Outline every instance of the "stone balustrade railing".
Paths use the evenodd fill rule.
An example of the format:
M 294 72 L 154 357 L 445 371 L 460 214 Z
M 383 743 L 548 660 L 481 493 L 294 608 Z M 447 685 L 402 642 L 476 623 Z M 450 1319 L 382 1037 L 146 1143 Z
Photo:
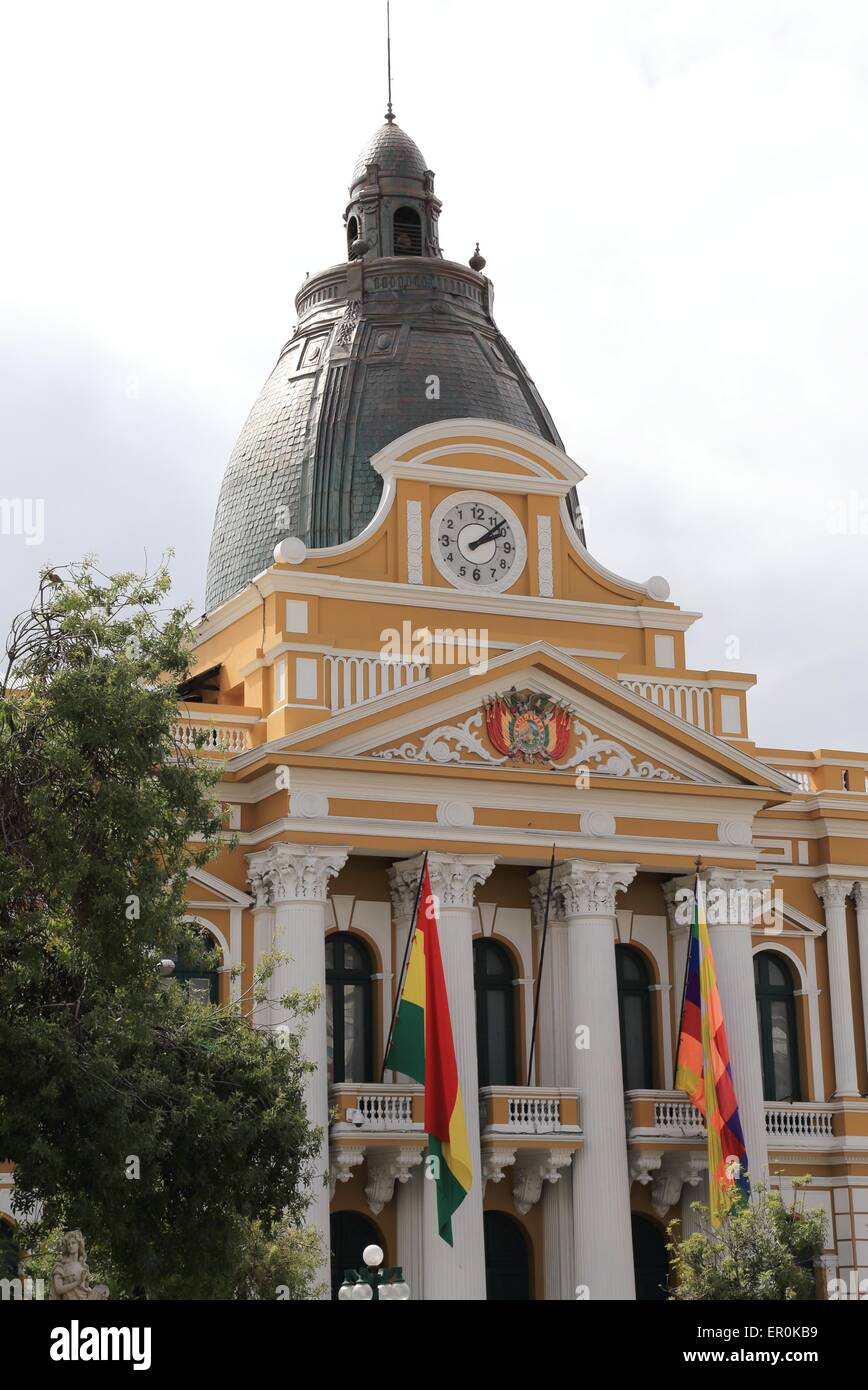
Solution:
M 384 1134 L 406 1133 L 423 1129 L 424 1088 L 413 1083 L 400 1084 L 355 1083 L 335 1083 L 330 1089 L 330 1103 L 334 1113 L 334 1125 L 356 1130 L 361 1134 L 379 1133 Z
M 230 755 L 246 751 L 250 746 L 249 728 L 232 724 L 195 722 L 191 720 L 185 720 L 175 725 L 175 740 L 177 745 L 186 750 L 209 753 L 213 752 Z
M 675 1140 L 704 1140 L 706 1135 L 704 1122 L 699 1112 L 681 1092 L 647 1091 L 635 1090 L 625 1093 L 625 1117 L 629 1139 L 669 1138 Z M 835 1113 L 841 1106 L 803 1102 L 794 1102 L 789 1104 L 767 1103 L 765 1109 L 766 1132 L 770 1141 L 796 1148 L 827 1147 L 835 1135 Z
M 620 683 L 637 694 L 691 724 L 709 732 L 713 732 L 712 692 L 710 687 L 692 682 L 626 676 L 620 678 Z
M 426 681 L 429 667 L 422 663 L 385 660 L 379 657 L 354 654 L 329 654 L 324 657 L 325 685 L 330 709 L 334 712 L 353 707 L 392 692 Z
M 580 1129 L 578 1100 L 575 1094 L 558 1088 L 486 1086 L 479 1089 L 480 1123 L 484 1134 L 496 1132 L 503 1135 L 551 1135 L 566 1131 L 578 1133 Z
M 834 1113 L 831 1107 L 794 1103 L 783 1106 L 771 1104 L 766 1104 L 766 1131 L 769 1139 L 782 1140 L 789 1144 L 803 1140 L 824 1140 L 834 1137 Z

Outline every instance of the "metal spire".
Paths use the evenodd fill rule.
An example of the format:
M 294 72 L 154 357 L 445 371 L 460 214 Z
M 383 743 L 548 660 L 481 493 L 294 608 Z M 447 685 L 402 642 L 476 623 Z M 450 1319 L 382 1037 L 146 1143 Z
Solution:
M 390 5 L 389 0 L 386 1 L 387 18 L 387 82 L 388 92 L 387 109 L 385 117 L 386 122 L 390 124 L 394 122 L 394 116 L 392 106 L 391 81 L 391 54 L 390 31 Z

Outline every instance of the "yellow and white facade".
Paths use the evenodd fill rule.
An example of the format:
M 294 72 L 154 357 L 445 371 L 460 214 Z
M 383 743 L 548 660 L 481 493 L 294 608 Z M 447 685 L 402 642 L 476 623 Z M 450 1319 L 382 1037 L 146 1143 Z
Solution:
M 378 513 L 354 541 L 315 550 L 287 537 L 271 566 L 198 624 L 196 669 L 210 677 L 180 712 L 182 738 L 206 731 L 206 756 L 223 761 L 218 794 L 227 806 L 227 849 L 189 883 L 190 914 L 220 945 L 224 1002 L 246 990 L 258 958 L 276 948 L 286 953 L 271 992 L 318 987 L 323 1001 L 305 1036 L 313 1062 L 309 1110 L 326 1135 L 310 1215 L 340 1263 L 360 1264 L 365 1231 L 403 1268 L 415 1299 L 654 1297 L 666 1269 L 661 1237 L 674 1217 L 691 1230 L 707 1177 L 700 1119 L 672 1085 L 688 925 L 677 894 L 700 864 L 712 900 L 752 903 L 750 914 L 725 913 L 710 927 L 752 1177 L 788 1191 L 798 1175 L 814 1176 L 804 1200 L 827 1214 L 827 1277 L 868 1279 L 868 753 L 760 748 L 750 739 L 748 697 L 754 675 L 689 667 L 686 635 L 700 615 L 673 602 L 664 579 L 636 582 L 607 571 L 584 547 L 566 500 L 585 475 L 563 451 L 530 432 L 480 417 L 425 424 L 396 439 L 371 460 L 384 485 Z M 474 1170 L 474 1188 L 454 1219 L 454 1250 L 438 1239 L 425 1159 L 421 1088 L 381 1070 L 423 849 L 429 852 Z M 537 765 L 503 753 L 488 737 L 484 702 L 512 691 L 538 695 L 569 711 L 569 741 L 561 757 Z M 503 571 L 486 586 L 444 559 L 445 520 L 473 506 L 512 540 Z M 556 862 L 543 970 L 541 929 L 552 845 Z M 287 1021 L 276 1006 L 256 1011 L 252 1024 L 273 1029 Z M 531 1023 L 539 986 L 539 1022 L 529 1086 Z M 487 540 L 466 558 L 491 553 Z

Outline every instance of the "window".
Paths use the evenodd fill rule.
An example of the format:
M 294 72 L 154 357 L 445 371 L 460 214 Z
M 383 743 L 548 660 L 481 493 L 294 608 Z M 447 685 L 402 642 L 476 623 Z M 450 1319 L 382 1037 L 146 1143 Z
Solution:
M 354 216 L 349 218 L 347 225 L 347 240 L 348 250 L 351 256 L 353 243 L 358 239 L 358 225 L 357 220 Z
M 369 1081 L 373 1078 L 371 957 L 365 945 L 356 937 L 338 933 L 328 937 L 326 943 L 326 1004 L 328 1075 L 330 1082 Z
M 351 1211 L 342 1211 L 331 1214 L 330 1221 L 331 1270 L 331 1298 L 336 1301 L 346 1270 L 355 1270 L 363 1267 L 363 1251 L 368 1245 L 377 1244 L 386 1253 L 386 1245 L 381 1233 L 370 1219 L 359 1213 Z M 384 1264 L 388 1264 L 388 1259 L 384 1258 Z
M 651 1220 L 639 1214 L 633 1214 L 631 1218 L 635 1283 L 637 1301 L 667 1301 L 668 1266 L 667 1243 L 665 1237 Z
M 486 1278 L 486 1296 L 489 1301 L 528 1301 L 531 1297 L 528 1247 L 524 1232 L 517 1221 L 505 1213 L 498 1211 L 487 1211 L 483 1213 Z
M 640 952 L 631 947 L 618 945 L 616 949 L 616 963 L 623 1078 L 624 1090 L 653 1088 L 653 1056 L 652 1052 L 649 977 L 648 967 Z
M 177 958 L 173 978 L 185 986 L 190 997 L 204 1003 L 219 1004 L 219 975 L 216 963 L 211 966 L 216 948 L 215 940 L 203 929 L 199 934 L 203 948 L 208 954 L 208 958 L 203 966 L 196 966 L 180 957 Z
M 422 255 L 422 233 L 421 222 L 418 212 L 408 207 L 400 207 L 395 213 L 393 223 L 393 247 L 395 255 Z
M 789 965 L 780 955 L 766 951 L 759 951 L 754 958 L 755 991 L 762 1063 L 764 1099 L 768 1101 L 797 1101 L 801 1099 L 799 1077 L 796 1014 L 793 981 Z
M 516 1081 L 516 1063 L 514 979 L 511 958 L 505 949 L 489 939 L 477 938 L 473 943 L 478 1077 L 479 1085 L 513 1085 Z

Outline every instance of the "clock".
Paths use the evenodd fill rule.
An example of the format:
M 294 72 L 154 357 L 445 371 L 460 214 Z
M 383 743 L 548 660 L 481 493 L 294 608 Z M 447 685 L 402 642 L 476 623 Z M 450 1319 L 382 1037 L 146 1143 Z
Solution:
M 499 592 L 510 587 L 522 574 L 527 558 L 527 544 L 524 530 L 515 512 L 499 498 L 478 491 L 462 491 L 451 494 L 437 505 L 431 516 L 431 540 L 433 559 L 441 575 L 454 586 L 465 591 L 487 593 Z

